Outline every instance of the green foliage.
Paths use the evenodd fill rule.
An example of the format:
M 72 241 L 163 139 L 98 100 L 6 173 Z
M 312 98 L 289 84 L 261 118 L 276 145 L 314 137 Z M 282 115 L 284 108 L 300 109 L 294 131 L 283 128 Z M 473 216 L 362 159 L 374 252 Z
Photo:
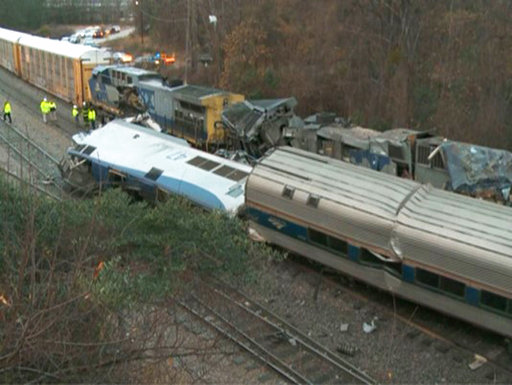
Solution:
M 93 199 L 58 202 L 32 195 L 26 195 L 14 189 L 0 175 L 0 211 L 2 234 L 0 238 L 0 294 L 7 305 L 2 304 L 2 327 L 0 331 L 0 356 L 6 357 L 15 350 L 15 360 L 0 369 L 14 382 L 39 382 L 46 377 L 64 382 L 76 382 L 77 378 L 97 375 L 104 362 L 130 358 L 131 344 L 126 345 L 126 318 L 140 313 L 144 309 L 165 301 L 176 292 L 186 287 L 185 278 L 196 273 L 211 273 L 217 276 L 229 276 L 240 282 L 258 278 L 253 265 L 283 256 L 265 246 L 251 242 L 247 236 L 244 222 L 217 212 L 208 213 L 179 198 L 171 197 L 167 202 L 154 205 L 136 201 L 120 190 L 112 189 Z M 138 349 L 149 341 L 134 341 Z M 20 367 L 29 368 L 27 372 L 19 371 Z M 25 333 L 18 333 L 21 324 Z
M 60 204 L 50 201 L 30 198 L 21 196 L 3 184 L 2 194 L 5 198 L 0 201 L 0 215 L 8 220 L 3 222 L 3 241 L 0 245 L 1 255 L 17 256 L 10 263 L 12 271 L 16 271 L 16 265 L 26 240 L 26 231 L 33 217 L 32 231 L 35 247 L 35 253 L 42 262 L 47 256 L 54 255 L 58 258 L 60 268 L 66 270 L 73 264 L 79 264 L 83 266 L 81 283 L 87 287 L 88 278 L 92 283 L 92 270 L 101 260 L 106 267 L 94 284 L 95 292 L 101 294 L 101 298 L 110 303 L 115 302 L 121 297 L 127 298 L 129 302 L 121 301 L 120 305 L 135 302 L 139 299 L 145 302 L 162 298 L 169 294 L 178 273 L 190 269 L 210 272 L 214 271 L 243 276 L 253 262 L 274 256 L 267 248 L 254 244 L 248 239 L 244 222 L 237 218 L 231 218 L 220 212 L 208 213 L 179 198 L 171 197 L 167 202 L 152 206 L 144 202 L 135 202 L 126 194 L 116 189 L 110 189 L 94 200 L 66 201 Z

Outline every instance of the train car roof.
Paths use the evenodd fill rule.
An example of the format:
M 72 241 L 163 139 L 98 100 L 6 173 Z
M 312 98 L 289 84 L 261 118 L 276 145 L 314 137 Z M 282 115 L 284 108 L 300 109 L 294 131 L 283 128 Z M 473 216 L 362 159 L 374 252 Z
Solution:
M 135 76 L 150 75 L 161 77 L 161 75 L 157 72 L 131 66 L 119 65 L 102 65 L 94 68 L 93 73 L 96 73 L 111 69 L 111 70 L 115 70 L 123 73 L 130 74 Z
M 363 210 L 387 219 L 393 220 L 402 203 L 411 191 L 420 184 L 410 180 L 398 178 L 391 180 L 389 175 L 327 157 L 290 147 L 280 147 L 259 162 L 253 173 L 268 178 L 278 180 L 286 184 L 288 179 L 295 186 L 318 196 L 322 199 L 327 199 Z
M 68 58 L 85 60 L 83 62 L 100 63 L 108 63 L 110 60 L 110 53 L 104 50 L 84 45 L 74 44 L 68 42 L 35 36 L 27 35 L 19 38 L 19 43 L 24 46 L 44 51 Z
M 0 38 L 1 40 L 5 40 L 11 42 L 17 42 L 21 37 L 26 36 L 32 36 L 29 34 L 17 31 L 7 29 L 3 28 L 0 28 Z
M 430 187 L 418 190 L 404 205 L 398 216 L 398 222 L 403 225 L 435 236 L 439 238 L 450 239 L 457 243 L 473 246 L 483 250 L 491 250 L 499 253 L 508 258 L 512 258 L 512 208 L 446 191 Z
M 117 119 L 88 134 L 81 133 L 72 137 L 79 147 L 68 150 L 69 154 L 80 156 L 140 179 L 149 184 L 158 186 L 162 189 L 188 198 L 199 205 L 208 209 L 219 209 L 234 214 L 244 203 L 245 180 L 252 170 L 250 166 L 239 163 L 191 148 L 186 141 Z
M 224 95 L 233 94 L 231 92 L 214 88 L 194 85 L 183 85 L 178 87 L 172 88 L 172 92 L 179 97 L 185 100 L 194 102 L 203 100 L 203 99 L 219 95 Z

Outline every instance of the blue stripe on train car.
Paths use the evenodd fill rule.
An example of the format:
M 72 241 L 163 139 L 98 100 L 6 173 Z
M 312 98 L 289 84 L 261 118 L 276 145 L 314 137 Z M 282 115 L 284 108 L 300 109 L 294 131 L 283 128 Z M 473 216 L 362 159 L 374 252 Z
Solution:
M 472 287 L 466 286 L 465 291 L 465 299 L 467 303 L 475 306 L 479 306 L 479 290 L 476 289 Z
M 348 245 L 348 256 L 351 261 L 357 262 L 359 261 L 360 249 L 359 247 L 349 244 Z
M 415 281 L 415 268 L 411 266 L 404 264 L 402 266 L 402 277 L 405 282 L 414 283 Z
M 303 241 L 308 241 L 307 229 L 299 225 L 289 221 L 268 214 L 259 210 L 249 207 L 248 206 L 246 212 L 250 219 L 256 222 L 261 225 L 278 231 L 284 234 Z
M 98 183 L 105 183 L 108 181 L 108 177 L 109 167 L 100 163 L 91 160 L 91 171 L 94 178 Z

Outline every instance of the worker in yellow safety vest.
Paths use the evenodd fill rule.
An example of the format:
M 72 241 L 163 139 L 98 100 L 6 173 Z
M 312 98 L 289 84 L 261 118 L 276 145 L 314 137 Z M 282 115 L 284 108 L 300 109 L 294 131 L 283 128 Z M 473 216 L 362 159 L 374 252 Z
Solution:
M 40 108 L 42 113 L 44 123 L 47 123 L 47 116 L 50 112 L 50 108 L 49 103 L 46 97 L 44 97 L 40 104 Z
M 5 101 L 4 106 L 4 107 L 3 119 L 5 122 L 7 117 L 9 119 L 9 123 L 12 123 L 11 114 L 11 105 L 9 101 L 7 101 L 9 100 Z
M 83 102 L 82 113 L 83 120 L 84 124 L 84 127 L 87 127 L 88 125 L 88 114 L 89 112 L 88 107 L 86 102 Z
M 55 102 L 52 100 L 53 101 L 49 101 L 48 103 L 50 111 L 50 116 L 51 120 L 56 121 L 57 119 L 56 111 L 57 107 Z
M 93 107 L 91 106 L 90 105 L 88 112 L 88 119 L 91 125 L 91 128 L 94 130 L 96 128 L 95 123 L 96 117 L 96 113 Z
M 72 115 L 74 119 L 77 126 L 79 125 L 79 111 L 77 105 L 73 105 L 72 111 Z

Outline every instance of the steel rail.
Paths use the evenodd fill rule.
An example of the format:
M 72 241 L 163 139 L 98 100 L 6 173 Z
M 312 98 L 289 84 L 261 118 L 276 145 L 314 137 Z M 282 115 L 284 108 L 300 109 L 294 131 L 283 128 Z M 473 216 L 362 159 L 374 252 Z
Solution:
M 376 381 L 353 365 L 324 347 L 239 291 L 220 281 L 214 279 L 216 283 L 208 283 L 201 279 L 199 290 L 210 296 L 213 292 L 218 301 L 207 304 L 196 295 L 192 294 L 190 298 L 194 300 L 203 310 L 202 317 L 197 310 L 194 314 L 223 333 L 281 374 L 285 373 L 288 380 L 303 384 L 313 384 L 319 381 L 318 377 L 322 378 L 322 381 L 331 379 L 374 385 Z M 285 336 L 280 343 L 289 342 L 293 347 L 292 351 L 285 348 L 281 357 L 273 353 L 272 348 L 265 344 L 272 343 L 266 338 L 274 336 Z M 316 359 L 317 365 L 325 371 L 317 370 L 307 374 L 296 369 L 300 367 L 305 363 L 315 362 Z M 266 339 L 259 341 L 261 339 L 250 334 L 256 324 L 253 320 L 257 320 L 257 324 L 272 331 L 270 334 L 266 332 L 261 335 Z M 226 310 L 239 311 L 233 320 L 228 319 L 216 309 L 216 305 L 227 306 Z M 236 336 L 215 324 L 221 322 L 235 332 Z M 217 320 L 212 321 L 212 315 Z M 245 344 L 240 339 L 246 340 Z M 209 313 L 211 316 L 203 315 Z M 316 375 L 317 381 L 313 379 Z M 219 289 L 220 285 L 224 289 Z
M 215 289 L 218 293 L 234 303 L 242 309 L 250 313 L 254 316 L 271 325 L 294 338 L 298 342 L 313 353 L 318 355 L 324 358 L 339 369 L 346 372 L 355 377 L 364 383 L 370 385 L 377 382 L 360 370 L 348 361 L 330 351 L 316 342 L 275 314 L 261 305 L 256 303 L 236 289 L 230 288 L 243 298 L 246 301 L 257 307 L 265 312 L 266 317 L 257 311 L 250 309 L 246 306 L 238 301 L 234 300 L 218 289 Z M 273 322 L 267 317 L 270 316 L 274 318 L 282 325 Z M 285 324 L 285 328 L 281 326 Z M 292 330 L 291 334 L 288 330 Z
M 248 345 L 243 342 L 238 338 L 207 318 L 209 316 L 204 316 L 185 303 L 180 301 L 179 304 L 188 311 L 219 332 L 244 349 L 277 372 L 279 374 L 295 384 L 301 384 L 305 383 L 310 384 L 310 382 L 305 379 L 301 382 L 291 374 L 284 370 L 280 367 L 266 358 L 263 354 L 259 353 Z M 264 348 L 259 346 L 257 342 L 246 336 L 233 325 L 215 312 L 214 310 L 205 305 L 200 300 L 195 299 L 198 303 L 207 308 L 207 310 L 217 316 L 221 320 L 226 323 L 238 333 L 255 345 L 266 354 L 272 357 L 273 355 Z M 281 363 L 279 359 L 275 357 L 281 364 L 281 365 L 286 367 L 286 370 L 290 369 L 285 363 Z M 299 373 L 298 377 L 302 377 Z
M 25 184 L 33 188 L 55 200 L 59 201 L 59 203 L 63 199 L 43 189 L 39 186 L 33 184 L 8 171 L 2 168 L 0 168 L 0 172 L 2 172 L 24 184 Z

